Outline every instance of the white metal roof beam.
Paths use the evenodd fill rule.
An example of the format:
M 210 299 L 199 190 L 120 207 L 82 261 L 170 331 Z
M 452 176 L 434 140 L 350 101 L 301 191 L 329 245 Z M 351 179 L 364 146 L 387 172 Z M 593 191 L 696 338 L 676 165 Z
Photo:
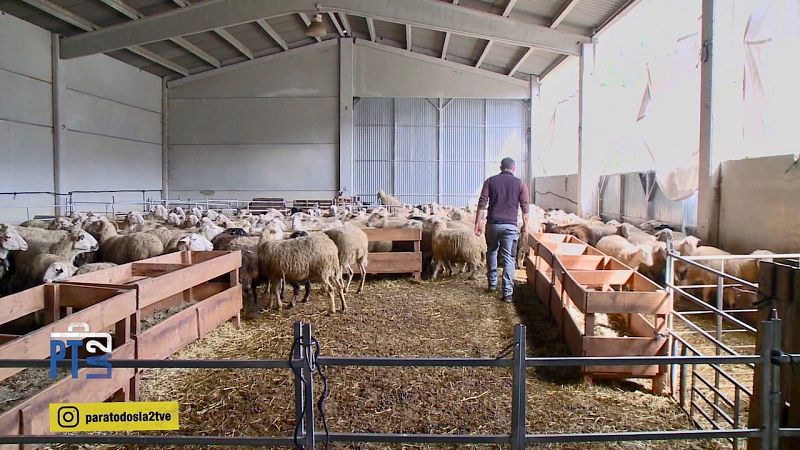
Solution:
M 98 30 L 100 27 L 93 23 L 61 7 L 46 0 L 22 0 L 26 3 L 61 20 L 86 31 Z M 186 76 L 189 74 L 187 69 L 142 47 L 132 46 L 126 49 L 142 57 L 182 75 Z
M 406 49 L 410 51 L 411 51 L 412 45 L 412 39 L 411 26 L 409 25 L 405 25 L 406 43 Z
M 235 48 L 246 57 L 249 59 L 254 59 L 254 56 L 251 50 L 244 44 L 227 31 L 221 28 L 213 30 L 216 34 Z
M 483 63 L 493 45 L 493 40 L 489 39 L 487 43 L 478 60 L 475 67 L 480 67 Z M 516 4 L 517 0 L 509 0 L 502 12 L 501 16 L 508 17 L 511 11 Z
M 521 57 L 508 73 L 508 76 L 513 76 L 519 69 L 522 65 L 533 52 L 535 50 L 532 48 L 528 48 L 527 50 Z
M 300 17 L 307 28 L 309 26 L 311 22 L 306 13 L 298 13 Z M 315 42 L 321 42 L 321 38 L 316 36 L 312 37 L 317 41 Z
M 568 2 L 556 16 L 548 27 L 555 30 L 563 21 L 566 17 L 574 8 L 580 0 L 569 0 Z M 513 76 L 527 59 L 533 52 L 535 48 L 529 48 L 521 57 L 510 71 L 508 75 Z M 545 73 L 549 73 L 556 66 L 552 65 L 547 68 Z M 566 58 L 558 58 L 556 65 L 563 61 Z
M 496 15 L 491 15 L 468 8 L 454 7 L 452 3 L 433 0 L 405 0 L 401 2 L 394 0 L 295 0 L 291 2 L 239 0 L 208 0 L 191 6 L 90 32 L 64 38 L 61 42 L 61 58 L 71 58 L 110 51 L 126 47 L 164 40 L 173 37 L 202 32 L 254 21 L 260 19 L 300 12 L 336 12 L 399 23 L 472 37 L 525 47 L 535 47 L 561 54 L 580 55 L 580 44 L 589 42 L 590 38 L 574 33 L 568 33 L 537 25 L 521 23 Z
M 341 20 L 342 25 L 349 36 L 353 36 L 352 29 L 348 17 L 347 19 L 347 15 L 343 13 L 339 13 L 339 16 Z
M 365 19 L 367 23 L 369 35 L 372 42 L 376 42 L 377 38 L 373 19 L 370 17 L 366 17 Z
M 287 42 L 282 38 L 276 30 L 272 27 L 264 19 L 260 19 L 256 21 L 257 25 L 261 27 L 269 36 L 272 39 L 286 52 L 289 48 Z
M 215 67 L 221 67 L 221 61 L 182 37 L 177 37 L 169 39 L 174 43 L 200 59 Z M 120 0 L 100 0 L 105 4 L 131 19 L 136 20 L 146 17 L 144 14 Z
M 580 0 L 569 0 L 568 2 L 557 15 L 554 19 L 550 26 L 550 28 L 554 29 L 558 27 L 572 10 L 575 8 Z
M 344 37 L 346 35 L 346 31 L 342 27 L 337 19 L 336 14 L 332 12 L 329 12 L 328 15 L 330 19 L 334 25 L 340 35 L 340 36 Z
M 249 59 L 253 59 L 254 56 L 250 50 L 241 42 L 228 32 L 220 28 L 213 30 L 217 35 L 228 43 Z M 187 8 L 193 5 L 187 0 L 172 0 L 175 4 L 182 8 Z M 218 63 L 215 67 L 221 67 Z M 184 46 L 180 42 L 178 45 Z M 119 0 L 110 0 L 114 2 Z M 107 0 L 100 0 L 105 2 Z M 190 32 L 185 34 L 191 34 Z
M 449 32 L 445 34 L 441 56 L 441 59 L 446 59 L 447 51 L 448 49 L 451 36 L 451 32 L 450 34 Z

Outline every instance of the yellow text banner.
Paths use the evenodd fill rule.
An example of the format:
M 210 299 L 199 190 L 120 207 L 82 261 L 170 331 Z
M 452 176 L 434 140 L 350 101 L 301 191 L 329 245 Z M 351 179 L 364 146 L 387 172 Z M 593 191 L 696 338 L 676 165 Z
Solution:
M 179 402 L 110 402 L 108 403 L 54 403 L 49 405 L 50 427 L 50 432 L 92 432 L 125 431 L 179 430 Z

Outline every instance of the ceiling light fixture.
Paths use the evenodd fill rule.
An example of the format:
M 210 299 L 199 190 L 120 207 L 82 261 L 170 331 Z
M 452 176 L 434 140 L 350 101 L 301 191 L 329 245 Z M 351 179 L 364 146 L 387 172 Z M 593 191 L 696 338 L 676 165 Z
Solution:
M 326 26 L 323 22 L 323 18 L 321 14 L 315 14 L 311 19 L 305 33 L 307 36 L 320 38 L 325 36 L 328 34 Z

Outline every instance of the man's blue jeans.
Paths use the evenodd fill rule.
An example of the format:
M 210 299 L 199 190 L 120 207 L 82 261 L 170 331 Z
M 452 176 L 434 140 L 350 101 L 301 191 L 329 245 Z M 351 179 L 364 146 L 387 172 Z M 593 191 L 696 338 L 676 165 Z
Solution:
M 515 267 L 516 262 L 515 257 L 515 251 L 519 235 L 519 231 L 516 225 L 504 224 L 495 224 L 487 223 L 486 230 L 487 254 L 486 253 L 488 287 L 497 286 L 498 277 L 497 273 L 498 267 L 498 250 L 504 267 L 502 287 L 503 297 L 509 297 L 513 295 Z

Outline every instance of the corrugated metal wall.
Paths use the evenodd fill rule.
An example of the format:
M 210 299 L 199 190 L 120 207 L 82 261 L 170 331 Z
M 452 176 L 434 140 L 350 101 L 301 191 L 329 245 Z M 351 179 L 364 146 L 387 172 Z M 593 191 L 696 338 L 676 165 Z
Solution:
M 638 223 L 652 219 L 658 220 L 676 226 L 695 227 L 697 214 L 697 198 L 696 193 L 689 198 L 681 201 L 674 201 L 667 198 L 655 182 L 650 202 L 648 201 L 645 191 L 645 180 L 653 181 L 653 172 L 643 173 L 636 172 L 607 176 L 602 196 L 601 215 L 606 219 L 622 219 L 629 222 Z M 622 205 L 619 204 L 622 197 Z
M 375 202 L 377 189 L 393 193 L 407 203 L 437 203 L 460 206 L 476 203 L 484 178 L 498 172 L 499 162 L 504 156 L 512 156 L 517 162 L 517 176 L 527 181 L 528 174 L 530 119 L 528 102 L 516 100 L 397 98 L 360 98 L 355 107 L 355 138 L 354 163 L 355 191 L 365 202 Z

